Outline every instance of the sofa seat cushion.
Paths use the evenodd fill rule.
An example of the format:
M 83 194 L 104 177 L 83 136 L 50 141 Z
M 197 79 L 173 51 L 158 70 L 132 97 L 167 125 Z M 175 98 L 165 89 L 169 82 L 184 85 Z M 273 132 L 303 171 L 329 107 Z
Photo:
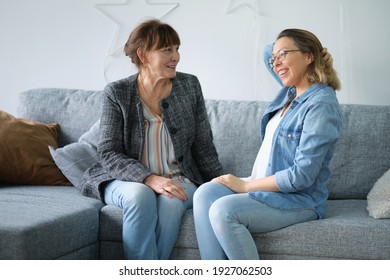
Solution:
M 330 200 L 326 219 L 298 224 L 274 232 L 253 234 L 261 258 L 266 259 L 390 259 L 390 219 L 378 220 L 373 218 L 368 215 L 366 200 Z M 101 210 L 101 226 L 100 239 L 103 244 L 111 244 L 102 252 L 101 258 L 115 259 L 124 258 L 121 250 L 122 230 L 122 210 L 117 207 L 108 205 Z M 171 259 L 200 259 L 193 220 L 193 211 L 188 209 L 184 216 L 178 238 Z M 113 244 L 117 245 L 114 250 Z
M 390 220 L 383 220 L 379 221 L 369 216 L 366 208 L 367 204 L 367 200 L 330 200 L 327 215 L 325 219 L 299 224 L 274 232 L 256 235 L 256 243 L 263 258 L 270 259 L 390 259 Z
M 77 258 L 76 252 L 80 252 L 84 248 L 97 248 L 99 225 L 99 210 L 103 205 L 100 201 L 82 196 L 76 188 L 57 186 L 11 186 L 1 185 L 0 190 L 0 207 L 1 211 L 0 228 L 0 259 L 58 259 L 70 254 Z M 82 258 L 94 259 L 98 257 L 98 251 L 88 249 L 89 253 Z
M 123 211 L 121 208 L 111 205 L 106 205 L 101 209 L 100 216 L 100 230 L 99 234 L 100 248 L 100 258 L 107 260 L 113 260 L 124 259 L 123 247 L 122 240 L 123 216 Z
M 123 216 L 123 211 L 121 208 L 111 205 L 106 205 L 101 209 L 100 218 L 100 225 L 99 240 L 103 241 L 107 241 L 122 242 L 122 238 Z
M 266 259 L 390 259 L 390 219 L 376 220 L 368 215 L 366 200 L 330 200 L 326 219 L 303 223 L 295 225 L 269 233 L 253 234 L 261 258 Z M 197 249 L 197 245 L 193 221 L 192 210 L 188 210 L 184 217 L 178 240 L 175 246 L 174 254 L 174 258 L 183 259 L 183 258 L 192 259 L 201 258 Z

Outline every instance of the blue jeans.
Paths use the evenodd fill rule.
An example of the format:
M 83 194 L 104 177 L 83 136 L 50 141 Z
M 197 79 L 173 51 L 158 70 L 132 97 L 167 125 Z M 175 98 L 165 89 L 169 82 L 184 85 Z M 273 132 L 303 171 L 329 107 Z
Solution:
M 192 207 L 193 196 L 196 189 L 194 184 L 182 182 L 176 182 L 184 187 L 188 195 L 188 200 L 184 202 L 175 197 L 169 198 L 163 195 L 158 195 L 149 187 L 143 184 L 139 183 L 115 180 L 106 185 L 104 196 L 105 203 L 114 205 L 123 209 L 123 224 L 122 239 L 125 259 L 151 260 L 149 259 L 168 259 L 176 242 L 182 218 L 186 210 Z
M 273 231 L 282 228 L 298 223 L 318 219 L 318 215 L 315 211 L 310 209 L 294 210 L 285 210 L 271 207 L 250 197 L 245 193 L 237 194 L 227 187 L 219 183 L 214 182 L 210 182 L 200 186 L 194 196 L 194 215 L 196 234 L 199 247 L 202 259 L 207 259 L 211 260 L 220 259 L 232 259 L 239 260 L 250 259 L 257 260 L 259 256 L 256 245 L 252 237 L 251 233 L 257 233 Z

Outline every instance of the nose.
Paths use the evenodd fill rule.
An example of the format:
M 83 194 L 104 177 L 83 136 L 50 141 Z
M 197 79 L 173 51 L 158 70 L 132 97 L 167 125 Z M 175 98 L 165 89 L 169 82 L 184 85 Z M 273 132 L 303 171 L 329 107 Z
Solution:
M 180 53 L 176 50 L 175 50 L 172 55 L 171 60 L 175 61 L 179 61 L 180 59 Z
M 278 58 L 274 60 L 273 67 L 274 71 L 276 71 L 276 69 L 281 63 L 281 62 Z
M 274 66 L 281 63 L 282 59 L 281 60 L 281 56 L 277 55 L 279 56 L 276 56 L 274 62 Z

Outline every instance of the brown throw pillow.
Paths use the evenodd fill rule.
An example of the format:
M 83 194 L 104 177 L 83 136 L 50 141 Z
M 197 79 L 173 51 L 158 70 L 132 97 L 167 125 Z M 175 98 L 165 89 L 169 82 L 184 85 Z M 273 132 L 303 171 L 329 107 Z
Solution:
M 4 181 L 12 183 L 34 185 L 69 185 L 69 181 L 63 175 L 56 165 L 50 154 L 48 146 L 58 147 L 57 141 L 59 130 L 59 124 L 45 124 L 26 119 L 17 118 L 5 112 L 0 110 L 0 181 Z

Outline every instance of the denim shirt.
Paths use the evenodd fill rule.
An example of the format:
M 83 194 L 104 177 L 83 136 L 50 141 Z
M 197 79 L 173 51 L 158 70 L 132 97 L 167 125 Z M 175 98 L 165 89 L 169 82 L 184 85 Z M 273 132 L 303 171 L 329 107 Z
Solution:
M 330 178 L 329 164 L 334 152 L 335 146 L 342 130 L 342 114 L 334 89 L 327 85 L 318 83 L 313 85 L 296 99 L 292 101 L 291 106 L 281 121 L 274 134 L 266 176 L 275 175 L 277 186 L 280 192 L 250 192 L 249 196 L 273 207 L 287 210 L 306 209 L 314 209 L 322 219 L 326 214 L 328 193 L 327 185 Z M 267 123 L 278 110 L 282 109 L 287 102 L 295 97 L 295 87 L 284 87 L 266 109 L 263 115 L 261 123 L 261 134 L 263 140 Z

